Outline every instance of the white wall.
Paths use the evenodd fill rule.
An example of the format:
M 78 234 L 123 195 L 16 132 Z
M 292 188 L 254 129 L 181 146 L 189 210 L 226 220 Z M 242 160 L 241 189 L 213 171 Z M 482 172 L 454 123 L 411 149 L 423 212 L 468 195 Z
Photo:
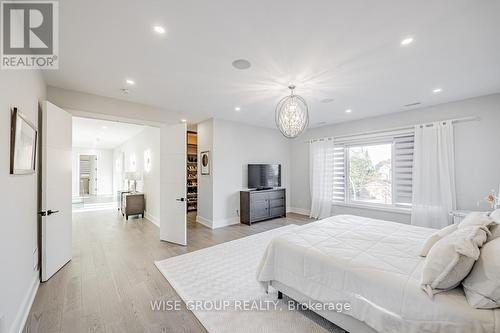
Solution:
M 116 166 L 116 160 L 120 158 L 122 151 L 124 154 L 124 159 L 123 172 L 137 172 L 143 175 L 143 190 L 146 202 L 146 217 L 152 222 L 159 226 L 160 216 L 160 129 L 152 127 L 145 127 L 145 129 L 138 134 L 127 141 L 120 146 L 114 149 L 113 154 L 113 165 Z M 150 150 L 151 162 L 151 170 L 147 173 L 144 168 L 144 153 Z M 135 156 L 136 166 L 136 170 L 133 170 L 131 163 L 132 156 Z
M 0 332 L 20 331 L 24 320 L 23 316 L 29 311 L 30 301 L 38 284 L 38 271 L 33 270 L 33 253 L 37 247 L 37 175 L 9 175 L 11 107 L 16 106 L 33 124 L 38 125 L 38 102 L 44 99 L 46 94 L 46 87 L 41 75 L 38 71 L 28 70 L 2 70 L 0 76 L 0 161 L 0 183 L 2 187 L 0 194 L 1 211 L 0 232 Z
M 477 209 L 477 200 L 482 200 L 491 189 L 498 189 L 500 185 L 500 93 L 441 105 L 404 112 L 317 128 L 308 131 L 301 137 L 293 140 L 291 161 L 292 165 L 292 206 L 297 211 L 309 212 L 310 206 L 308 146 L 305 141 L 311 138 L 315 138 L 344 135 L 354 133 L 391 128 L 441 120 L 471 116 L 478 116 L 480 120 L 455 124 L 455 151 L 457 195 L 457 206 L 461 209 Z M 401 222 L 409 222 L 410 216 L 406 214 L 399 214 L 334 206 L 334 214 L 352 214 L 368 216 Z
M 79 196 L 79 159 L 80 155 L 93 155 L 97 156 L 97 195 L 110 195 L 114 193 L 113 188 L 113 150 L 109 149 L 98 149 L 77 147 L 73 147 L 72 156 L 72 196 Z
M 211 227 L 213 218 L 213 173 L 211 169 L 210 175 L 201 175 L 201 170 L 199 158 L 201 152 L 208 151 L 213 152 L 213 136 L 214 122 L 212 118 L 198 124 L 197 129 L 198 136 L 197 134 L 198 163 L 198 191 L 197 214 L 197 221 Z
M 288 196 L 291 190 L 290 177 L 291 173 L 290 162 L 290 143 L 277 130 L 252 126 L 218 119 L 214 119 L 198 125 L 198 151 L 211 150 L 212 168 L 210 177 L 199 175 L 199 191 L 198 200 L 200 209 L 198 213 L 198 220 L 213 228 L 239 223 L 238 213 L 239 209 L 239 191 L 247 187 L 247 165 L 252 163 L 275 164 L 282 164 L 282 187 L 286 188 Z M 210 149 L 210 141 L 212 141 L 212 149 Z M 290 203 L 289 196 L 286 204 Z M 210 216 L 210 207 L 213 211 Z M 212 184 L 212 191 L 209 190 Z

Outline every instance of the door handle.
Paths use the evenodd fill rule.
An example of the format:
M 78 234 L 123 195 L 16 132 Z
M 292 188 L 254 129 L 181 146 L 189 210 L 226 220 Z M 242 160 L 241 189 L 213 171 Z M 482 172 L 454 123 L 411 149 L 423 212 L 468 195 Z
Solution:
M 55 214 L 59 212 L 58 210 L 52 211 L 54 210 L 48 210 L 47 212 L 47 216 L 49 216 L 53 214 Z
M 183 202 L 185 201 L 185 198 L 178 198 L 175 200 Z

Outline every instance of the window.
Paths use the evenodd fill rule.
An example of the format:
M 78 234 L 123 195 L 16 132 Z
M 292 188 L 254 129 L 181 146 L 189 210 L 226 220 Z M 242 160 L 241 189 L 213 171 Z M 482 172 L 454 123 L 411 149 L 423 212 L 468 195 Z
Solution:
M 334 179 L 333 202 L 351 205 L 358 205 L 375 206 L 389 208 L 410 208 L 412 198 L 412 172 L 414 135 L 412 131 L 393 131 L 375 135 L 365 135 L 336 139 L 336 145 L 334 153 Z
M 348 148 L 349 191 L 351 203 L 357 201 L 366 203 L 387 204 L 392 204 L 392 143 L 387 144 L 354 146 Z

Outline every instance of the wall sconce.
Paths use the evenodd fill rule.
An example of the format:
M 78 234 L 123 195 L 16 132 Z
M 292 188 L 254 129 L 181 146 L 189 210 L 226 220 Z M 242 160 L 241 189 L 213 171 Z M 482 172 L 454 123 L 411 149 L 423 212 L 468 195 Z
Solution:
M 146 150 L 144 153 L 144 168 L 145 172 L 150 172 L 151 170 L 151 152 L 150 150 Z
M 130 168 L 132 172 L 136 172 L 136 155 L 134 154 L 132 154 L 130 158 Z
M 118 158 L 115 163 L 115 168 L 118 173 L 120 173 L 122 171 L 122 167 L 121 162 Z

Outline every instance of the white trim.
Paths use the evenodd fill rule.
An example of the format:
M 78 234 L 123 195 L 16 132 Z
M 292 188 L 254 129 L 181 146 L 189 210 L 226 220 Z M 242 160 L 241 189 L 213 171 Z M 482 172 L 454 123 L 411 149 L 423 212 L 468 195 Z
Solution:
M 378 206 L 366 204 L 350 203 L 349 204 L 337 202 L 333 202 L 331 206 L 338 206 L 350 208 L 363 209 L 370 210 L 387 212 L 394 213 L 410 215 L 411 213 L 411 209 L 407 208 L 398 207 L 390 206 L 384 207 L 386 206 Z
M 238 217 L 232 217 L 232 218 L 215 221 L 213 221 L 213 224 L 212 229 L 215 229 L 224 227 L 232 225 L 239 224 L 240 222 L 240 218 Z
M 148 221 L 152 223 L 158 227 L 160 227 L 160 220 L 156 217 L 152 215 L 146 211 L 145 212 L 145 217 Z
M 19 310 L 14 321 L 11 326 L 10 331 L 12 333 L 18 332 L 21 333 L 23 330 L 27 320 L 37 292 L 40 284 L 39 275 L 38 277 L 38 270 L 36 275 L 32 282 L 27 294 L 26 294 Z
M 287 212 L 292 213 L 308 216 L 310 215 L 310 210 L 306 209 L 293 207 L 289 207 L 288 209 L 287 207 Z
M 212 226 L 212 221 L 198 215 L 196 217 L 196 222 L 202 224 L 202 225 L 211 229 L 213 229 Z
M 207 219 L 198 215 L 196 217 L 196 222 L 197 222 L 211 229 L 216 229 L 232 225 L 239 224 L 240 222 L 240 218 L 238 217 L 234 217 L 232 218 L 215 221 Z

